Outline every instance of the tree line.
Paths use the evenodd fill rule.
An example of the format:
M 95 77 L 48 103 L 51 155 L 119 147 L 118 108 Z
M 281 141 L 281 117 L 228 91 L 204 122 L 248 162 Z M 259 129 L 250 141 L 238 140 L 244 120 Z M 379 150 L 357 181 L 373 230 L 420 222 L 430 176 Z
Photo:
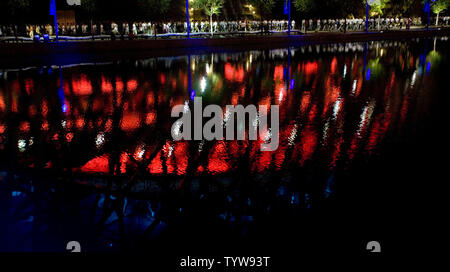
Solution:
M 428 1 L 430 1 L 430 9 L 437 17 L 448 10 L 450 4 L 450 0 L 325 0 L 291 0 L 292 7 L 291 11 L 293 19 L 308 18 L 363 18 L 366 13 L 366 4 L 369 3 L 369 12 L 371 17 L 386 16 L 397 17 L 424 16 Z M 135 20 L 167 21 L 174 20 L 183 20 L 186 15 L 186 0 L 90 0 L 81 0 L 81 6 L 74 8 L 79 16 L 85 19 L 106 20 L 122 20 L 126 21 Z M 286 18 L 286 6 L 289 0 L 249 0 L 245 1 L 235 0 L 188 0 L 191 7 L 201 12 L 203 16 L 211 21 L 217 19 L 223 20 L 232 19 L 242 19 L 246 17 L 250 19 L 273 19 Z M 34 16 L 48 18 L 49 0 L 1 0 L 0 5 L 0 20 L 18 23 L 23 23 Z M 224 16 L 224 9 L 232 9 L 243 15 L 241 18 L 229 18 L 229 12 Z M 246 4 L 254 5 L 256 13 L 244 16 L 243 8 Z M 58 8 L 67 8 L 66 0 L 57 0 Z M 35 14 L 38 8 L 42 14 Z

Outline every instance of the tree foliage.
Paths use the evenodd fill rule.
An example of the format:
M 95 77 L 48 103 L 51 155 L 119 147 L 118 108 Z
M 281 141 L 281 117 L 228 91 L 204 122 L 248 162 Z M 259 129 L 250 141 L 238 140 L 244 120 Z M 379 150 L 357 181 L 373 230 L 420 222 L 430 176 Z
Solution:
M 314 8 L 315 2 L 312 0 L 294 0 L 294 7 L 299 11 L 303 13 L 305 13 L 310 11 Z
M 0 21 L 3 22 L 12 22 L 17 23 L 21 22 L 23 18 L 27 18 L 27 16 L 30 10 L 31 4 L 31 0 L 0 0 Z
M 418 2 L 417 0 L 399 0 L 395 1 L 392 1 L 390 5 L 392 14 L 397 15 L 405 15 L 409 13 L 411 9 L 412 9 L 417 6 Z
M 139 10 L 146 16 L 154 17 L 158 17 L 163 14 L 166 14 L 169 9 L 171 2 L 171 0 L 138 0 L 137 3 Z
M 220 14 L 222 8 L 224 3 L 224 0 L 194 0 L 193 5 L 194 8 L 201 9 L 207 16 L 211 17 L 211 16 Z
M 311 15 L 318 18 L 323 17 L 321 18 L 338 17 L 342 18 L 353 17 L 357 17 L 361 15 L 363 10 L 361 0 L 325 0 L 321 1 L 309 0 L 293 0 L 293 4 L 297 11 L 303 14 Z
M 250 2 L 255 6 L 256 6 L 261 16 L 265 16 L 271 13 L 273 8 L 275 4 L 275 0 L 251 0 Z
M 359 0 L 347 0 L 343 1 L 338 1 L 335 6 L 336 7 L 336 11 L 340 18 L 341 17 L 346 17 L 344 18 L 351 17 L 360 17 L 364 15 L 366 13 L 362 12 L 362 11 L 366 10 L 364 9 L 365 5 Z
M 383 15 L 385 9 L 389 7 L 390 3 L 390 0 L 368 0 L 370 8 L 370 15 L 373 16 L 378 16 Z M 364 2 L 365 4 L 367 0 L 363 0 Z
M 5 2 L 6 6 L 6 10 L 4 11 L 8 12 L 9 15 L 13 17 L 23 12 L 27 12 L 29 10 L 31 2 L 30 0 L 6 0 Z
M 432 13 L 438 14 L 446 10 L 450 5 L 450 0 L 437 0 L 433 2 L 431 2 L 431 10 L 434 12 Z
M 91 15 L 95 13 L 97 9 L 97 1 L 95 0 L 81 0 L 81 4 L 80 8 L 85 11 L 89 14 L 91 14 Z

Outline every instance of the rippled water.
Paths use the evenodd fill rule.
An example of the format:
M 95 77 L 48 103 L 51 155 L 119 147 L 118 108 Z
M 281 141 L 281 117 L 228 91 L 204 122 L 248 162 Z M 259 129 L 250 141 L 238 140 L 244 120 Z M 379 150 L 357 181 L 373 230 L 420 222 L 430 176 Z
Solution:
M 0 87 L 0 114 L 1 152 L 6 161 L 13 155 L 17 157 L 19 166 L 25 168 L 70 168 L 75 173 L 106 174 L 113 170 L 116 175 L 132 175 L 144 162 L 147 175 L 225 174 L 243 170 L 252 174 L 301 168 L 309 161 L 317 161 L 328 170 L 351 163 L 356 157 L 375 155 L 382 144 L 401 136 L 405 126 L 416 122 L 427 111 L 434 80 L 433 70 L 439 69 L 441 57 L 438 51 L 421 51 L 418 44 L 402 42 L 370 42 L 364 52 L 366 44 L 321 45 L 287 49 L 185 56 L 173 58 L 158 58 L 114 63 L 86 64 L 60 68 L 56 66 L 16 71 L 3 72 Z M 203 97 L 204 104 L 214 103 L 222 106 L 225 113 L 225 105 L 280 105 L 280 146 L 276 152 L 259 152 L 259 142 L 244 141 L 190 142 L 173 142 L 170 136 L 170 126 L 176 119 L 170 117 L 170 109 L 177 104 L 191 104 L 195 96 Z
M 283 199 L 284 203 L 308 210 L 336 194 L 336 173 L 370 165 L 373 159 L 386 157 L 391 147 L 414 138 L 432 108 L 443 70 L 448 63 L 447 38 L 427 40 L 395 41 L 306 46 L 298 48 L 211 54 L 64 66 L 54 66 L 0 71 L 0 169 L 30 176 L 41 175 L 125 192 L 157 192 L 165 181 L 174 188 L 187 187 L 189 191 L 201 195 L 219 191 L 224 202 L 207 211 L 218 215 L 227 222 L 234 222 L 236 216 L 247 216 L 242 221 L 251 221 L 276 204 L 272 198 Z M 275 152 L 260 152 L 260 141 L 173 141 L 169 130 L 176 119 L 170 117 L 171 107 L 180 104 L 192 105 L 195 96 L 202 96 L 204 105 L 217 103 L 225 110 L 225 105 L 280 105 L 280 146 Z M 227 201 L 239 206 L 239 212 L 228 206 Z M 267 195 L 261 199 L 257 193 L 262 191 Z

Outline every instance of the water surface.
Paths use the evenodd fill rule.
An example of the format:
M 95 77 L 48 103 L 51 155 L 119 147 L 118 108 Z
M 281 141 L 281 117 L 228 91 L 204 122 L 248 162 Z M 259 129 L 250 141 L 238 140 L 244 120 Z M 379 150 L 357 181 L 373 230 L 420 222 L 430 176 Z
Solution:
M 360 183 L 374 184 L 370 177 L 373 173 L 386 171 L 382 162 L 394 163 L 398 158 L 408 160 L 411 153 L 395 151 L 398 146 L 406 148 L 423 134 L 434 109 L 445 67 L 448 63 L 448 38 L 439 39 L 314 45 L 295 48 L 132 60 L 126 59 L 109 63 L 90 63 L 67 66 L 34 67 L 0 71 L 0 165 L 3 183 L 12 184 L 12 199 L 30 197 L 34 192 L 34 182 L 39 182 L 46 194 L 58 191 L 60 184 L 73 183 L 100 190 L 74 197 L 87 205 L 75 209 L 77 213 L 86 214 L 94 213 L 93 221 L 82 219 L 72 228 L 91 243 L 91 248 L 101 250 L 125 240 L 128 248 L 134 248 L 137 232 L 152 239 L 159 236 L 153 222 L 178 229 L 202 231 L 191 225 L 196 220 L 210 226 L 223 228 L 220 237 L 247 237 L 265 232 L 265 225 L 291 231 L 310 214 L 328 214 L 338 201 L 356 193 L 361 199 L 367 190 L 384 191 L 387 180 L 394 183 L 396 178 L 381 180 L 379 187 L 366 187 Z M 203 104 L 219 104 L 225 110 L 225 105 L 280 105 L 280 146 L 275 152 L 260 152 L 261 141 L 173 141 L 169 130 L 176 119 L 170 117 L 171 108 L 179 103 L 191 107 L 195 96 L 203 97 Z M 84 235 L 99 224 L 104 236 Z M 53 212 L 47 225 L 64 225 Z M 69 236 L 69 229 L 59 230 L 60 238 Z M 123 217 L 117 210 L 117 206 L 125 208 Z M 37 242 L 32 249 L 43 249 Z M 106 211 L 105 204 L 116 207 Z M 66 218 L 74 215 L 68 212 L 63 212 Z M 19 249 L 30 249 L 26 243 Z M 10 218 L 12 225 L 20 224 Z M 64 194 L 71 194 L 65 187 Z

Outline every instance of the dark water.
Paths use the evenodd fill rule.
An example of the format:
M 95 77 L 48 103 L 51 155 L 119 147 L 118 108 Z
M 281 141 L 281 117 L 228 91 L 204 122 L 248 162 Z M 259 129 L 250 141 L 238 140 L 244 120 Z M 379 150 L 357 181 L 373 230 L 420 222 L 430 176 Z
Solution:
M 446 38 L 427 40 L 395 41 L 306 46 L 298 48 L 213 54 L 77 65 L 61 67 L 55 66 L 0 71 L 0 160 L 2 192 L 2 241 L 0 249 L 8 251 L 64 251 L 69 240 L 79 240 L 87 251 L 148 249 L 149 244 L 160 246 L 175 243 L 182 245 L 207 244 L 209 248 L 226 248 L 244 244 L 249 247 L 286 248 L 294 245 L 299 250 L 323 250 L 327 244 L 333 250 L 344 247 L 356 252 L 364 251 L 366 241 L 380 240 L 391 246 L 399 240 L 390 240 L 403 230 L 392 223 L 412 214 L 416 203 L 410 188 L 429 188 L 426 183 L 437 156 L 431 152 L 441 145 L 442 136 L 436 136 L 441 116 L 442 93 L 446 87 L 449 43 Z M 171 108 L 178 104 L 191 105 L 194 96 L 202 96 L 204 104 L 233 105 L 280 105 L 280 146 L 275 152 L 260 152 L 261 141 L 172 141 L 170 129 L 176 118 L 170 118 Z

